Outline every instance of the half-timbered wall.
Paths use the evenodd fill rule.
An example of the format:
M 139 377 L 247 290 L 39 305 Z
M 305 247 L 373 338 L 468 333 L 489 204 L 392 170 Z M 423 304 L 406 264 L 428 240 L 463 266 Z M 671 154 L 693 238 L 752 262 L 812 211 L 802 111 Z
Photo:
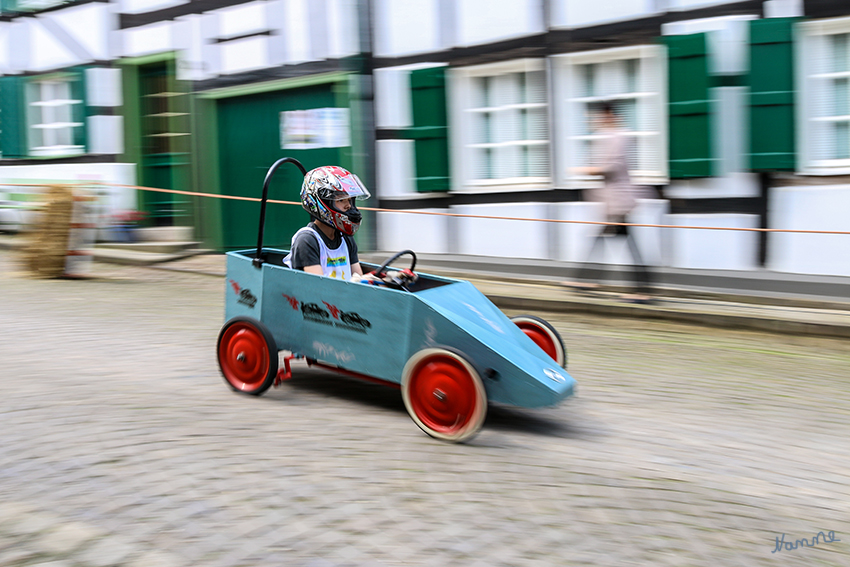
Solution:
M 0 14 L 0 178 L 47 164 L 76 179 L 121 164 L 139 168 L 145 154 L 159 168 L 163 157 L 140 151 L 148 118 L 166 115 L 169 127 L 150 135 L 175 137 L 169 164 L 185 174 L 169 176 L 173 186 L 222 184 L 209 173 L 220 167 L 216 102 L 292 88 L 308 77 L 333 77 L 333 103 L 351 109 L 352 135 L 359 147 L 340 150 L 339 156 L 374 174 L 374 203 L 384 208 L 600 221 L 599 205 L 582 201 L 582 190 L 599 182 L 573 175 L 593 134 L 586 129 L 588 112 L 605 100 L 625 108 L 629 130 L 638 148 L 632 159 L 636 181 L 651 188 L 632 219 L 648 223 L 707 226 L 848 229 L 846 217 L 832 214 L 847 205 L 850 149 L 845 69 L 822 65 L 850 60 L 850 10 L 842 0 L 382 0 L 85 0 L 42 5 L 43 9 Z M 769 269 L 850 275 L 850 267 L 833 259 L 849 256 L 845 237 L 646 229 L 638 230 L 639 247 L 652 264 L 686 268 Z M 375 247 L 582 261 L 592 225 L 549 225 L 503 221 L 390 213 L 377 214 Z M 156 95 L 175 97 L 164 112 L 145 113 L 144 82 L 160 69 L 167 76 Z M 783 75 L 751 73 L 751 66 L 771 57 Z M 765 125 L 784 133 L 788 143 L 775 144 Z M 618 264 L 628 257 L 615 247 L 605 260 Z

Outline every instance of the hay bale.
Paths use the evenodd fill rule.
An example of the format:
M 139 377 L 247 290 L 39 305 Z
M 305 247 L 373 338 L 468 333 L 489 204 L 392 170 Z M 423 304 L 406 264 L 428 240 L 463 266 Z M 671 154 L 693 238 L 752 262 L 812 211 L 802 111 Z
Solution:
M 24 251 L 24 260 L 27 267 L 36 277 L 45 278 L 58 278 L 64 275 L 74 203 L 73 192 L 70 187 L 58 185 L 48 187 L 44 197 L 44 205 L 40 213 L 34 230 L 31 234 L 29 242 Z

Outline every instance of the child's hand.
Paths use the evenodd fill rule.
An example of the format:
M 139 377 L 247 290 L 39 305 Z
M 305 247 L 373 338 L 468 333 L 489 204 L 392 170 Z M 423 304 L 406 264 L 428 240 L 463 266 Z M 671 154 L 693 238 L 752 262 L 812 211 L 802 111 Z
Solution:
M 355 273 L 352 277 L 350 281 L 357 283 L 357 282 L 361 283 L 372 284 L 381 282 L 380 278 L 376 277 L 374 274 L 370 273 L 362 275 Z

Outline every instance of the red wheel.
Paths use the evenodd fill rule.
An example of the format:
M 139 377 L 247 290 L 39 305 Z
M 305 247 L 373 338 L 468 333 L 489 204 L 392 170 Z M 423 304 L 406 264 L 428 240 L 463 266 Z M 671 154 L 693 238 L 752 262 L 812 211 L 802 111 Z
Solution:
M 529 315 L 520 315 L 511 319 L 524 333 L 561 367 L 566 368 L 567 360 L 567 356 L 566 351 L 560 336 L 556 330 L 547 322 L 537 317 Z
M 261 395 L 272 385 L 278 370 L 278 351 L 270 331 L 259 321 L 246 317 L 236 317 L 225 324 L 220 333 L 218 341 L 218 362 L 225 380 L 233 390 L 249 395 Z
M 446 441 L 461 442 L 470 439 L 480 430 L 486 416 L 487 398 L 483 383 L 474 368 L 461 356 L 447 350 L 434 348 L 422 350 L 411 357 L 405 366 L 402 378 L 402 394 L 405 405 L 414 422 L 430 436 Z

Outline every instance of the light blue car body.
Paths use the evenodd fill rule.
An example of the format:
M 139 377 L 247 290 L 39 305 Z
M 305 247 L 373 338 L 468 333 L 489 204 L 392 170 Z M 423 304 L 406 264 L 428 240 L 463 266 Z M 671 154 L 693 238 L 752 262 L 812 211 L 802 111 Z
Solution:
M 285 250 L 263 249 L 264 262 L 257 267 L 252 261 L 257 249 L 228 252 L 225 312 L 226 321 L 241 315 L 260 320 L 271 331 L 278 349 L 391 383 L 401 383 L 403 369 L 409 358 L 422 349 L 438 347 L 452 350 L 462 355 L 480 374 L 489 401 L 527 408 L 556 405 L 575 391 L 575 380 L 468 281 L 419 273 L 419 282 L 408 291 L 333 279 L 287 268 L 279 261 L 287 254 Z M 364 264 L 364 271 L 372 268 Z

